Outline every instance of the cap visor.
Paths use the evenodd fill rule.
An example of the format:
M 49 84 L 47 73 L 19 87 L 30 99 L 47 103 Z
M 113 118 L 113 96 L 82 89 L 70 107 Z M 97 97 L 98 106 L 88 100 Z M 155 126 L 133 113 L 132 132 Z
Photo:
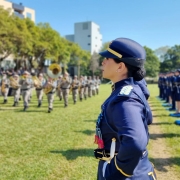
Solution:
M 104 57 L 109 58 L 118 58 L 118 57 L 106 50 L 107 51 L 100 52 L 99 54 Z

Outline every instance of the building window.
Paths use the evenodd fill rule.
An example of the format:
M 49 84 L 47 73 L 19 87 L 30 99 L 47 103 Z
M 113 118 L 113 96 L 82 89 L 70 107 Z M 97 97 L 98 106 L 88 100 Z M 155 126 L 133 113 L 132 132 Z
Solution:
M 88 37 L 91 37 L 91 35 L 88 35 Z
M 89 47 L 91 44 L 92 43 L 88 43 Z
M 26 17 L 32 19 L 32 14 L 28 12 L 26 13 Z
M 88 23 L 83 23 L 83 30 L 87 30 L 88 28 Z

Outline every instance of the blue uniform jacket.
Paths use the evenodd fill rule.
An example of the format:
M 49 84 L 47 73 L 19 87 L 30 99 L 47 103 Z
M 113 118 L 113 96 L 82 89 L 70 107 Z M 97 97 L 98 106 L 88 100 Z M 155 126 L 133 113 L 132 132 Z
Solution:
M 146 98 L 147 100 L 149 98 L 150 94 L 150 93 L 147 87 L 147 83 L 146 83 L 145 79 L 140 80 L 142 81 L 136 81 L 136 84 L 138 84 Z
M 102 168 L 105 161 L 100 160 L 98 170 L 98 180 L 148 180 L 152 178 L 150 174 L 153 172 L 153 168 L 151 164 L 148 159 L 148 153 L 146 147 L 149 141 L 148 124 L 152 124 L 152 114 L 150 110 L 149 106 L 143 93 L 141 89 L 137 83 L 133 81 L 133 78 L 129 78 L 116 83 L 115 84 L 115 89 L 104 103 L 102 106 L 102 118 L 100 123 L 100 127 L 102 134 L 102 138 L 104 142 L 104 150 L 110 150 L 112 138 L 116 138 L 116 150 L 117 154 L 106 167 L 105 173 L 105 177 L 102 176 Z

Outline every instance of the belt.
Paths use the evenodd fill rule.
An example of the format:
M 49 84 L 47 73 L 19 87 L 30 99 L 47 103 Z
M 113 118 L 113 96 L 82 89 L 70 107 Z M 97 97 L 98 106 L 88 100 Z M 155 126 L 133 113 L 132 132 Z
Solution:
M 60 88 L 63 89 L 70 89 L 68 88 Z
M 105 161 L 109 160 L 110 156 L 110 150 L 100 149 L 95 149 L 94 152 L 94 157 L 95 155 L 96 159 L 105 160 Z M 116 150 L 114 155 L 117 155 L 118 153 Z
M 22 91 L 26 91 L 30 89 L 21 89 Z
M 50 93 L 46 93 L 49 94 L 54 94 L 56 92 L 48 92 Z
M 41 89 L 36 89 L 36 91 L 39 91 L 43 89 Z

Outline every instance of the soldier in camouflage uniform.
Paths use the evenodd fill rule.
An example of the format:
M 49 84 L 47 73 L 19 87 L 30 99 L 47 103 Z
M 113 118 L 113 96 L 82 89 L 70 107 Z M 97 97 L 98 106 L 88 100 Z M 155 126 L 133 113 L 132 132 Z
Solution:
M 79 85 L 79 81 L 76 75 L 75 75 L 73 80 L 71 84 L 72 93 L 72 97 L 74 102 L 75 105 L 77 101 L 78 91 Z
M 69 74 L 66 72 L 65 72 L 63 77 L 62 82 L 60 86 L 62 91 L 64 102 L 64 107 L 67 107 L 68 105 L 68 101 L 69 91 L 71 83 L 71 81 L 69 77 Z
M 29 106 L 30 92 L 30 90 L 32 86 L 33 82 L 29 75 L 30 75 L 29 72 L 25 71 L 24 71 L 22 79 L 20 81 L 21 88 L 22 94 L 24 105 L 24 111 L 26 111 Z
M 1 82 L 1 91 L 3 98 L 4 96 L 4 100 L 3 104 L 5 104 L 9 101 L 7 99 L 9 91 L 9 80 L 6 73 L 3 73 L 3 76 Z
M 21 87 L 20 89 L 21 85 L 18 83 L 20 82 L 19 75 L 18 74 L 14 74 L 11 78 L 13 79 L 10 79 L 10 85 L 12 89 L 12 93 L 14 96 L 14 104 L 13 105 L 14 107 L 18 105 L 20 94 Z

